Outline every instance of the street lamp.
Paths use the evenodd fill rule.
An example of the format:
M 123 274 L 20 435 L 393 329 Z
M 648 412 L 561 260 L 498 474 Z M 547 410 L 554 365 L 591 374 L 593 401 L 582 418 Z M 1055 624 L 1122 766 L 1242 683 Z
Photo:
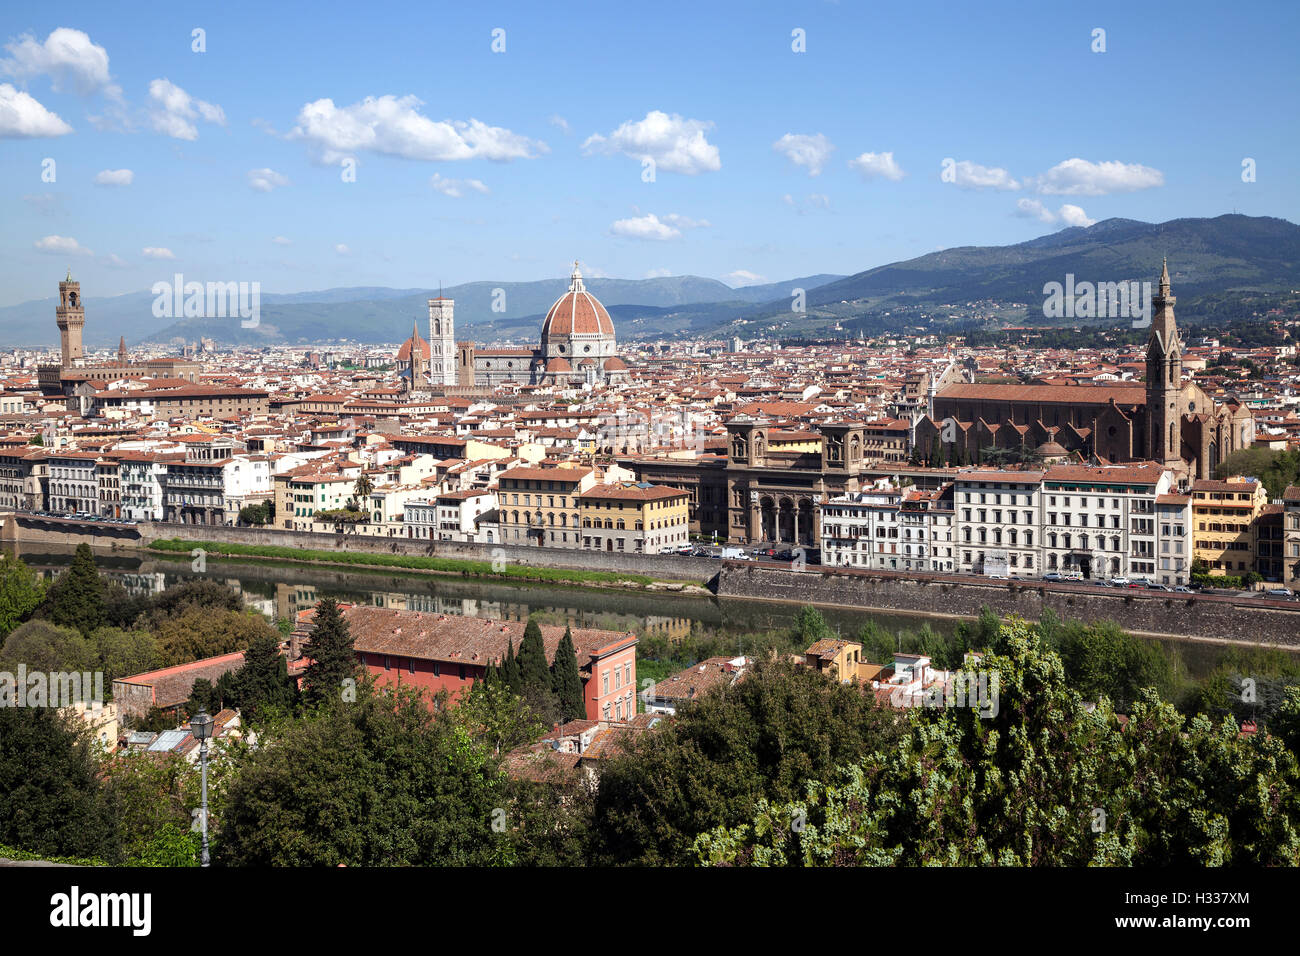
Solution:
M 200 743 L 201 783 L 201 832 L 202 836 L 201 867 L 210 867 L 210 860 L 208 838 L 207 780 L 208 739 L 211 737 L 214 723 L 213 717 L 207 713 L 205 707 L 201 707 L 199 713 L 192 718 L 190 723 L 191 733 Z

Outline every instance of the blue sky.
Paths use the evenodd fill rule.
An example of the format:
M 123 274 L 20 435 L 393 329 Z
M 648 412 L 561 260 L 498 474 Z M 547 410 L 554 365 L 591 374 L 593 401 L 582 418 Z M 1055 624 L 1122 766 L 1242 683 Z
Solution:
M 486 279 L 514 281 L 566 275 L 575 257 L 593 275 L 697 274 L 739 285 L 822 272 L 850 273 L 948 246 L 1009 243 L 1115 216 L 1155 221 L 1236 211 L 1300 221 L 1297 39 L 1300 3 L 844 3 L 287 4 L 132 4 L 129 15 L 103 2 L 9 8 L 0 18 L 0 208 L 3 218 L 0 305 L 49 296 L 69 265 L 90 297 L 138 291 L 182 271 L 187 280 L 260 281 L 265 293 L 356 285 L 424 287 Z M 1241 181 L 1246 157 L 1256 160 L 1256 182 Z M 206 53 L 192 51 L 194 28 L 205 30 Z M 1096 28 L 1105 30 L 1105 53 L 1092 52 Z M 346 159 L 356 160 L 355 182 L 342 181 Z M 806 52 L 793 51 L 795 29 L 805 31 Z M 504 30 L 504 53 L 491 49 L 497 28 Z

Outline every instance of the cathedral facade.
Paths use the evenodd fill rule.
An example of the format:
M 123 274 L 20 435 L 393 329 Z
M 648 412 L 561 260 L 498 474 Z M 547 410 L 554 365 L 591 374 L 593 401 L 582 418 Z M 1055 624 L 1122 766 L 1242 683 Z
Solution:
M 1154 311 L 1147 349 L 1145 383 L 1116 383 L 1108 385 L 1013 385 L 958 383 L 944 387 L 933 397 L 931 414 L 922 417 L 915 426 L 914 447 L 924 457 L 937 441 L 949 460 L 979 461 L 991 448 L 1026 453 L 1044 460 L 1076 459 L 1111 462 L 1156 461 L 1185 478 L 1209 478 L 1223 458 L 1254 443 L 1254 422 L 1249 409 L 1236 402 L 1219 404 L 1192 380 L 1182 380 L 1183 344 L 1175 322 L 1173 297 L 1166 263 L 1152 304 Z

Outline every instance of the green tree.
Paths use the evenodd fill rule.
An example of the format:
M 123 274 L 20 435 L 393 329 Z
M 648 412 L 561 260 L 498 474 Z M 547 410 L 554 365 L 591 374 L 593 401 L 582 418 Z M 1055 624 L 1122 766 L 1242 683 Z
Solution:
M 121 860 L 119 839 L 113 812 L 98 778 L 98 764 L 93 743 L 75 719 L 51 708 L 0 707 L 0 843 L 41 854 L 102 859 L 113 863 Z
M 45 620 L 32 620 L 20 626 L 6 638 L 0 650 L 0 661 L 8 671 L 16 671 L 19 664 L 25 664 L 29 671 L 55 672 L 60 671 L 84 672 L 97 669 L 98 657 L 94 647 L 79 630 L 71 627 L 62 627 Z
M 99 667 L 104 673 L 105 686 L 110 686 L 113 679 L 137 674 L 157 668 L 160 660 L 158 645 L 152 634 L 145 630 L 125 630 L 115 627 L 101 627 L 92 632 L 89 640 L 98 658 Z
M 737 825 L 750 818 L 760 800 L 787 801 L 803 794 L 809 781 L 829 778 L 837 767 L 855 762 L 898 738 L 898 718 L 856 687 L 842 685 L 814 671 L 782 661 L 761 662 L 737 684 L 710 692 L 677 710 L 677 717 L 625 743 L 625 752 L 603 766 L 593 809 L 593 861 L 606 864 L 671 865 L 695 862 L 691 847 L 696 837 L 714 827 Z
M 521 745 L 536 740 L 546 729 L 523 700 L 499 682 L 476 681 L 461 696 L 454 710 L 455 717 L 472 740 L 497 755 Z
M 215 714 L 221 709 L 220 704 L 216 697 L 215 690 L 210 679 L 201 677 L 196 679 L 191 689 L 191 694 L 185 706 L 185 712 L 191 718 L 202 710 L 210 714 Z
M 0 555 L 0 638 L 6 636 L 15 628 L 29 617 L 43 601 L 45 596 L 45 585 L 31 568 L 20 559 L 6 553 Z
M 345 681 L 357 677 L 357 664 L 353 637 L 336 601 L 328 597 L 321 600 L 317 606 L 314 625 L 306 652 L 310 660 L 303 677 L 303 690 L 306 701 L 313 706 L 338 699 Z
M 185 794 L 185 779 L 198 771 L 178 754 L 150 754 L 134 751 L 123 751 L 105 762 L 103 777 L 118 823 L 123 853 L 128 861 L 136 865 L 198 865 L 197 847 L 189 857 L 175 838 L 176 832 L 188 836 L 192 818 L 190 806 Z M 163 862 L 163 858 L 170 858 L 175 862 Z
M 70 565 L 55 581 L 48 590 L 41 614 L 58 625 L 72 627 L 87 635 L 107 622 L 105 611 L 105 584 L 99 573 L 89 546 L 81 543 L 76 549 Z
M 269 634 L 278 634 L 261 614 L 254 611 L 210 611 L 198 606 L 187 606 L 178 614 L 166 617 L 157 624 L 154 632 L 163 666 L 171 666 L 244 650 L 256 639 Z
M 558 646 L 551 669 L 551 687 L 560 712 L 560 719 L 565 722 L 586 717 L 586 709 L 583 694 L 583 687 L 577 664 L 577 656 L 570 627 L 566 626 L 566 631 Z
M 424 697 L 404 689 L 392 693 L 361 697 L 355 705 L 317 710 L 310 717 L 283 725 L 271 739 L 242 759 L 239 777 L 231 784 L 226 811 L 216 833 L 217 858 L 228 865 L 259 866 L 464 866 L 507 865 L 513 862 L 511 824 L 506 815 L 505 779 L 486 747 L 476 743 L 446 709 L 434 715 Z
M 280 652 L 280 642 L 272 631 L 251 641 L 245 655 L 245 664 L 230 678 L 231 693 L 227 705 L 238 707 L 243 718 L 250 722 L 259 722 L 266 718 L 287 713 L 294 705 L 297 685 L 288 677 L 286 657 Z
M 357 478 L 353 489 L 354 497 L 362 511 L 366 509 L 366 502 L 373 490 L 373 481 L 363 469 Z
M 516 661 L 519 681 L 516 691 L 539 718 L 549 724 L 559 716 L 559 709 L 552 688 L 552 682 L 541 629 L 537 622 L 530 618 L 526 626 Z

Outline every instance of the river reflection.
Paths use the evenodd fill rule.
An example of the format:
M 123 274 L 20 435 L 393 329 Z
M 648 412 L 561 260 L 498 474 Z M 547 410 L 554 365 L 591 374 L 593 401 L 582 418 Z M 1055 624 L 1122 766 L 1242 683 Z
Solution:
M 311 607 L 322 597 L 394 609 L 521 621 L 536 613 L 542 623 L 632 631 L 644 637 L 659 636 L 678 639 L 692 633 L 736 639 L 738 653 L 744 653 L 744 636 L 791 627 L 798 606 L 749 600 L 657 592 L 585 589 L 543 584 L 521 584 L 446 576 L 308 566 L 289 563 L 227 561 L 208 558 L 205 571 L 195 571 L 188 556 L 126 551 L 95 554 L 96 562 L 103 574 L 121 582 L 133 594 L 154 594 L 192 577 L 220 580 L 241 595 L 246 604 L 273 618 L 292 617 L 299 610 Z M 934 631 L 948 634 L 956 624 L 952 618 L 837 608 L 821 608 L 831 628 L 851 638 L 870 620 L 888 631 L 915 631 L 927 622 Z M 1202 676 L 1213 668 L 1223 653 L 1222 646 L 1206 642 L 1161 642 L 1177 647 L 1191 676 Z M 56 574 L 70 563 L 73 550 L 15 548 L 7 544 L 3 550 L 17 554 L 30 566 L 46 576 Z

